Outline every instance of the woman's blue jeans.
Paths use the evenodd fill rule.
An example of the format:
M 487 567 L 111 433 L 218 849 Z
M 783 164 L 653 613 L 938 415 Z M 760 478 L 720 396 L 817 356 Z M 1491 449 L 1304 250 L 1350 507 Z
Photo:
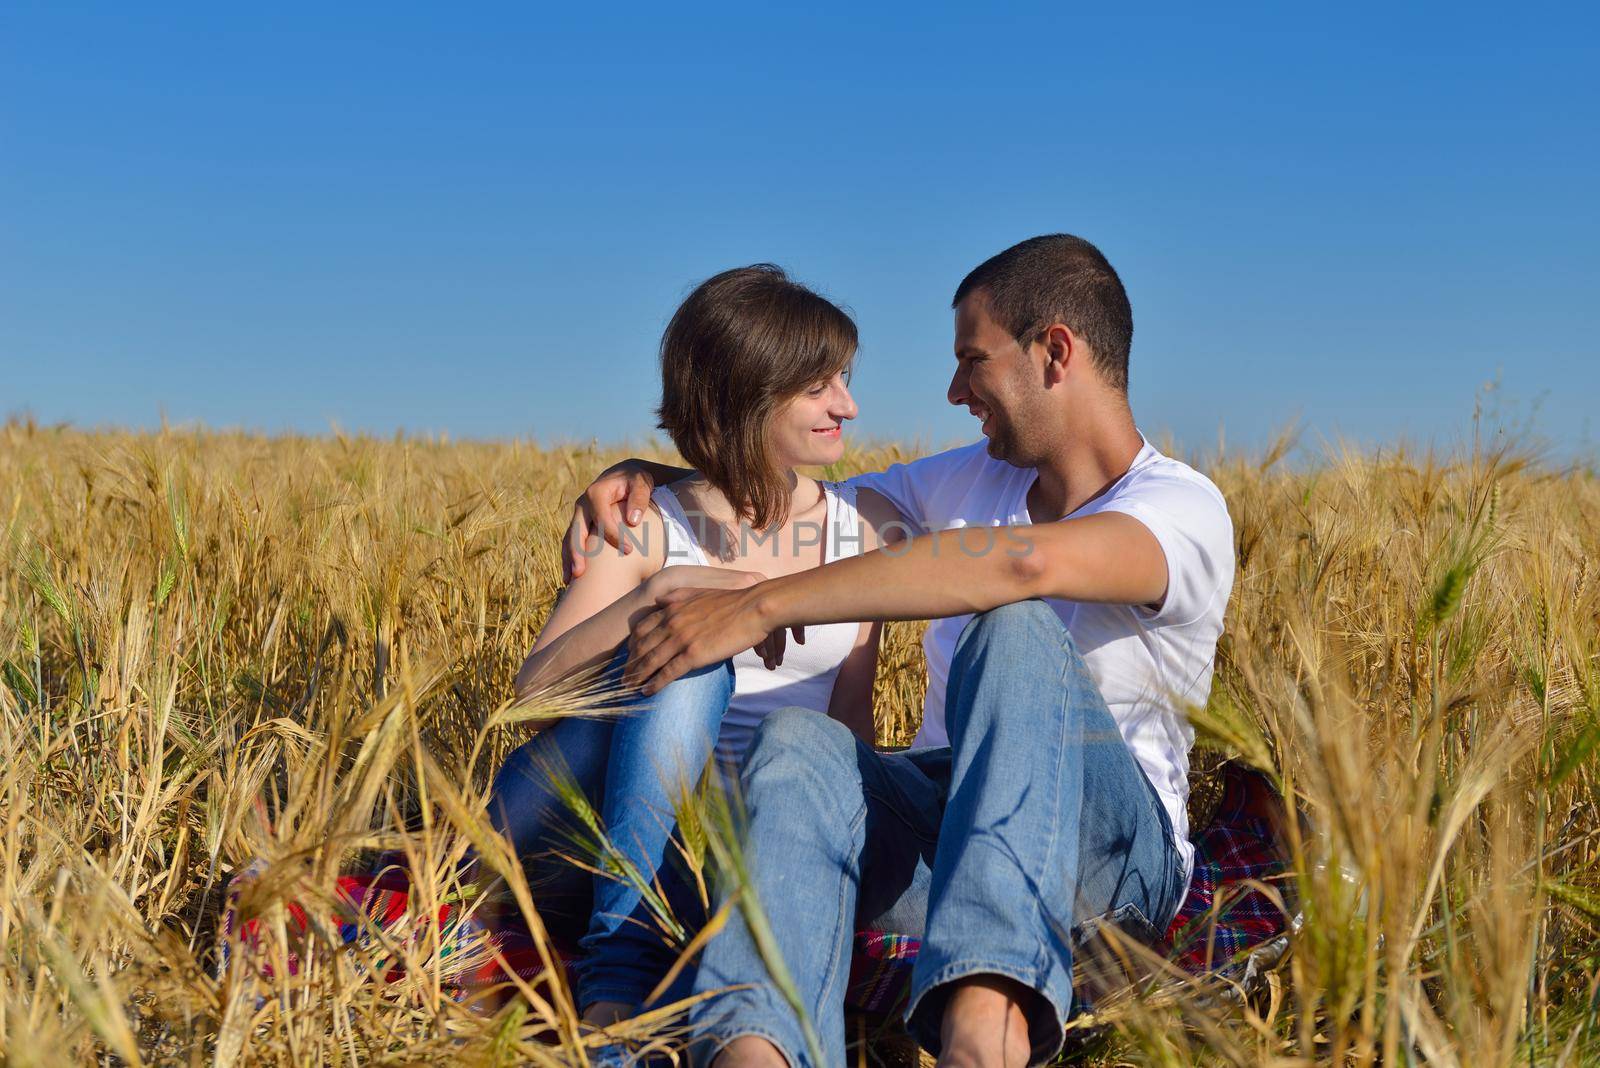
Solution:
M 735 683 L 731 661 L 686 674 L 653 696 L 631 694 L 625 710 L 595 718 L 564 718 L 512 753 L 496 777 L 490 803 L 491 818 L 521 856 L 542 918 L 556 939 L 577 944 L 583 955 L 576 968 L 576 994 L 580 1007 L 607 1000 L 638 1007 L 669 969 L 678 954 L 633 885 L 606 875 L 595 875 L 558 857 L 572 849 L 562 829 L 573 827 L 574 815 L 552 788 L 548 770 L 552 760 L 564 764 L 600 816 L 613 846 L 651 883 L 659 882 L 666 901 L 687 929 L 694 930 L 704 921 L 704 907 L 684 876 L 672 838 L 675 827 L 673 802 L 684 784 L 696 785 L 709 760 Z M 626 650 L 617 652 L 607 672 L 619 678 Z

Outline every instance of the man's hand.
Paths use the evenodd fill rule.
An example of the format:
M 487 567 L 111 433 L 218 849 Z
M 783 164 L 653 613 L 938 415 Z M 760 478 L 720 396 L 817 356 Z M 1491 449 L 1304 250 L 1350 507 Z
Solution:
M 665 596 L 675 590 L 687 587 L 695 589 L 747 589 L 764 580 L 765 576 L 757 572 L 695 565 L 670 565 L 657 572 L 640 590 L 640 600 L 653 609 L 663 602 Z M 789 633 L 799 645 L 805 644 L 805 627 L 798 626 L 791 628 L 778 628 L 754 646 L 768 670 L 773 670 L 783 663 Z
M 572 518 L 562 552 L 563 582 L 569 584 L 586 571 L 588 558 L 603 549 L 601 539 L 626 554 L 632 551 L 632 540 L 622 537 L 622 525 L 638 526 L 657 481 L 643 462 L 629 459 L 607 468 L 574 502 Z
M 629 642 L 629 661 L 623 672 L 623 682 L 651 695 L 691 670 L 728 659 L 767 640 L 773 629 L 762 617 L 760 586 L 734 590 L 710 590 L 683 587 L 661 597 L 661 607 L 635 623 Z

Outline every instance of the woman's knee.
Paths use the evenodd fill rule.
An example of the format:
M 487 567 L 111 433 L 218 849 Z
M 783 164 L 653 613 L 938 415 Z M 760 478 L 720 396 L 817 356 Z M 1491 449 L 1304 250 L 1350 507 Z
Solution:
M 618 720 L 619 737 L 629 739 L 624 743 L 631 749 L 642 746 L 659 755 L 697 751 L 708 744 L 714 744 L 732 694 L 732 668 L 729 662 L 700 669 L 675 680 L 656 694 L 642 698 Z
M 734 679 L 732 661 L 722 661 L 685 674 L 641 702 L 657 712 L 672 715 L 720 720 L 725 712 L 733 691 Z

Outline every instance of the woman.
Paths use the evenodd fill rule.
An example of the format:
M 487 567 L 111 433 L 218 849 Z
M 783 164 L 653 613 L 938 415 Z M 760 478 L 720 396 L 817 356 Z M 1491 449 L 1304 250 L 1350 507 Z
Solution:
M 677 586 L 739 586 L 874 549 L 887 514 L 860 515 L 850 488 L 802 476 L 795 469 L 833 464 L 843 455 L 842 423 L 858 414 L 847 384 L 858 336 L 849 315 L 768 264 L 725 271 L 701 284 L 674 314 L 661 341 L 661 423 L 694 473 L 653 493 L 652 508 L 621 553 L 603 546 L 560 599 L 516 681 L 520 695 L 579 670 L 607 665 L 615 678 L 626 659 L 623 643 L 634 620 Z M 671 863 L 672 797 L 697 779 L 713 752 L 724 770 L 735 767 L 762 716 L 779 707 L 797 706 L 826 711 L 872 743 L 871 695 L 879 636 L 878 624 L 836 624 L 811 628 L 774 669 L 755 650 L 686 676 L 622 715 L 560 721 L 515 752 L 495 780 L 492 812 L 535 878 L 542 913 L 559 935 L 583 932 L 575 993 L 586 1020 L 600 1026 L 637 1011 L 674 959 L 633 882 L 593 875 L 552 858 L 571 819 L 552 788 L 549 769 L 559 757 L 600 815 L 613 845 L 648 883 L 659 882 L 671 903 L 694 907 Z

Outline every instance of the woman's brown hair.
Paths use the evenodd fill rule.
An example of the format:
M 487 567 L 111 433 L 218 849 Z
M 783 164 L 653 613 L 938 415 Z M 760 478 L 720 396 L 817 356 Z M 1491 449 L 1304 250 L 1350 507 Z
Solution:
M 681 455 L 759 531 L 787 520 L 790 491 L 785 473 L 776 470 L 767 453 L 768 420 L 785 402 L 850 366 L 859 340 L 855 323 L 844 311 L 767 263 L 720 272 L 698 286 L 675 312 L 661 341 L 662 398 L 658 425 L 669 434 Z

